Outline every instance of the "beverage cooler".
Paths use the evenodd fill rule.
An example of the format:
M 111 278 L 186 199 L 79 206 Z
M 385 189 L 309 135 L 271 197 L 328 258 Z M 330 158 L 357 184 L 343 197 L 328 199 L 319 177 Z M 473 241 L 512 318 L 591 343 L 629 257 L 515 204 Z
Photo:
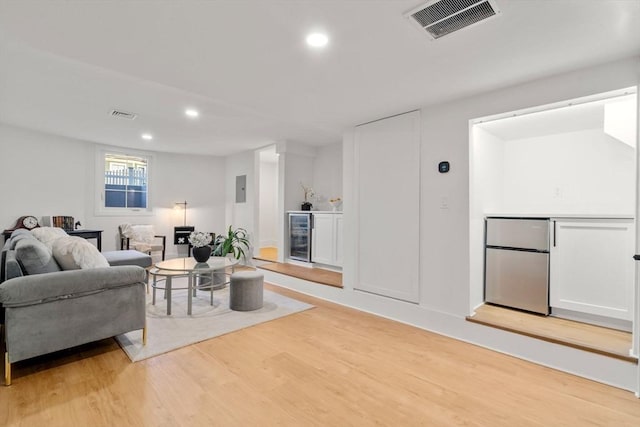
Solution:
M 312 213 L 289 213 L 289 258 L 295 260 L 307 262 L 311 262 L 311 244 L 313 223 Z

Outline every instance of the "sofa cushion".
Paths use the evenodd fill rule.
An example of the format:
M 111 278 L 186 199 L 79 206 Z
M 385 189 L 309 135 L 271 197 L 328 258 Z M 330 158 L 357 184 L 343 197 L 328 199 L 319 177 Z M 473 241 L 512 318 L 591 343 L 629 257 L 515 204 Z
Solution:
M 22 228 L 18 228 L 20 229 L 15 229 L 11 234 L 10 236 L 11 238 L 17 236 L 21 234 L 30 234 L 30 231 L 26 229 Z
M 31 230 L 31 234 L 37 239 L 47 246 L 50 251 L 52 251 L 53 243 L 57 238 L 68 236 L 66 232 L 62 228 L 54 227 L 40 227 Z
M 16 243 L 15 250 L 15 258 L 20 264 L 27 275 L 55 272 L 60 271 L 60 268 L 53 257 L 51 253 L 43 243 L 34 238 L 23 238 Z
M 57 261 L 64 270 L 85 269 L 105 267 L 109 267 L 109 264 L 103 255 L 90 243 L 81 237 L 67 236 L 58 238 L 53 241 L 53 255 Z
M 136 250 L 121 250 L 119 251 L 111 251 L 103 252 L 103 255 L 111 266 L 136 265 L 145 268 L 152 266 L 152 257 L 145 253 L 140 252 Z

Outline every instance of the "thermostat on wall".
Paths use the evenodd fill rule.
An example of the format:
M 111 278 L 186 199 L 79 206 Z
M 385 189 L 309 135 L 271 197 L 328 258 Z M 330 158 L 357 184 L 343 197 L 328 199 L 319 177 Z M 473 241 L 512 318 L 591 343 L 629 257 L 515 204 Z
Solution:
M 443 161 L 439 163 L 438 168 L 438 169 L 440 173 L 445 173 L 449 172 L 450 168 L 450 165 L 448 161 Z

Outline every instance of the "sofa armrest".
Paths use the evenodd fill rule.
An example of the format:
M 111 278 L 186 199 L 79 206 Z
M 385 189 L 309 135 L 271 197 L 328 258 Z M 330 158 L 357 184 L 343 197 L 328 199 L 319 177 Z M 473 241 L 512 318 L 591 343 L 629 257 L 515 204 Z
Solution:
M 0 303 L 5 307 L 11 307 L 31 305 L 56 300 L 73 298 L 84 295 L 101 292 L 105 290 L 139 283 L 144 286 L 147 274 L 143 268 L 136 266 L 116 266 L 92 269 L 76 270 L 39 274 L 20 277 L 8 280 L 0 284 Z

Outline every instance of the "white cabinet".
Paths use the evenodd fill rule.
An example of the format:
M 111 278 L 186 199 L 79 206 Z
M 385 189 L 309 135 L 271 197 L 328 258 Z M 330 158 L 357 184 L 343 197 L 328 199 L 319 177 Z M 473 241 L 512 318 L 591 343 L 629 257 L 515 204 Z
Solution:
M 550 307 L 555 308 L 631 321 L 633 319 L 634 253 L 634 220 L 590 219 L 559 219 L 553 221 L 550 263 Z
M 342 266 L 342 238 L 343 222 L 341 213 L 313 213 L 312 253 L 312 262 L 335 266 Z

